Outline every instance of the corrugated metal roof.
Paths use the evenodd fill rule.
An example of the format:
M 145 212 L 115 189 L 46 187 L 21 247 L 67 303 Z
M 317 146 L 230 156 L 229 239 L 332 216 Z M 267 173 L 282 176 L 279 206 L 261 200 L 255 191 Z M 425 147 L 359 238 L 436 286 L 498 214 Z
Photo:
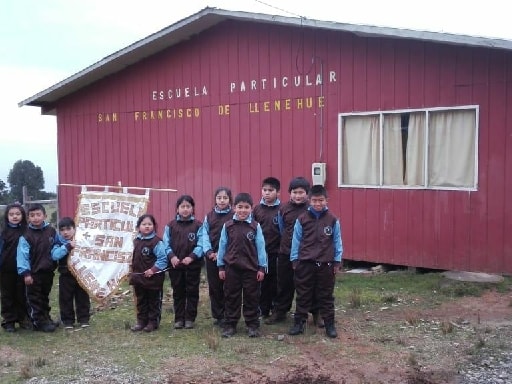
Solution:
M 27 105 L 42 107 L 42 114 L 54 114 L 54 105 L 56 101 L 85 87 L 111 74 L 115 73 L 164 49 L 179 43 L 225 20 L 236 20 L 312 28 L 348 32 L 367 37 L 385 37 L 437 42 L 440 43 L 512 50 L 512 41 L 503 39 L 479 37 L 453 34 L 381 27 L 315 20 L 311 19 L 226 10 L 208 7 L 112 54 L 56 84 L 20 102 L 19 107 Z

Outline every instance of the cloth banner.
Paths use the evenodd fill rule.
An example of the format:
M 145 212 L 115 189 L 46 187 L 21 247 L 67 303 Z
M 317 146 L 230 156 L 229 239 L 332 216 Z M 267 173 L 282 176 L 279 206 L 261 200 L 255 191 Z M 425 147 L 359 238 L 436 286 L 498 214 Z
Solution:
M 83 188 L 78 200 L 78 206 L 75 221 L 76 225 L 75 246 L 68 259 L 68 267 L 79 283 L 95 301 L 102 301 L 110 296 L 118 288 L 120 284 L 129 274 L 133 250 L 133 240 L 137 233 L 136 225 L 138 218 L 146 212 L 149 196 L 149 191 L 144 195 L 103 191 L 87 191 Z

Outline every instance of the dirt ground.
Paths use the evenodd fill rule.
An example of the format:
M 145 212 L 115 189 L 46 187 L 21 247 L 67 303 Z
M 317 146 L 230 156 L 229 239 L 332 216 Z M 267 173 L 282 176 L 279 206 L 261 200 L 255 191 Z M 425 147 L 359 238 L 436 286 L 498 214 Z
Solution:
M 384 303 L 378 307 L 351 309 L 338 309 L 336 316 L 338 339 L 327 339 L 324 331 L 309 322 L 304 335 L 288 336 L 287 331 L 292 322 L 291 317 L 287 324 L 262 325 L 262 340 L 249 339 L 240 328 L 239 335 L 232 339 L 223 339 L 216 335 L 205 334 L 205 344 L 210 336 L 223 350 L 233 351 L 239 358 L 235 365 L 215 357 L 215 353 L 190 356 L 175 354 L 164 360 L 151 378 L 137 376 L 137 365 L 129 372 L 120 367 L 81 364 L 80 374 L 57 380 L 44 379 L 44 375 L 36 375 L 25 382 L 31 384 L 67 383 L 118 384 L 161 383 L 168 384 L 215 384 L 219 383 L 240 384 L 461 384 L 461 372 L 475 360 L 487 355 L 497 359 L 502 351 L 512 351 L 512 290 L 505 293 L 489 291 L 479 297 L 462 297 L 434 306 L 420 297 L 398 298 L 390 303 Z M 6 362 L 20 360 L 13 348 L 0 345 L 0 359 L 5 370 L 13 370 Z
M 373 311 L 355 310 L 337 314 L 337 327 L 339 335 L 337 339 L 327 339 L 322 330 L 309 326 L 304 336 L 293 337 L 274 333 L 271 326 L 267 326 L 263 337 L 277 338 L 283 342 L 295 344 L 297 351 L 293 356 L 279 356 L 264 364 L 241 361 L 240 366 L 224 366 L 213 359 L 173 360 L 167 369 L 167 382 L 171 384 L 232 383 L 247 384 L 326 384 L 330 383 L 361 384 L 383 383 L 440 384 L 457 383 L 459 369 L 469 362 L 482 346 L 512 350 L 512 295 L 489 292 L 480 297 L 464 297 L 432 309 L 426 309 L 416 303 L 398 303 Z

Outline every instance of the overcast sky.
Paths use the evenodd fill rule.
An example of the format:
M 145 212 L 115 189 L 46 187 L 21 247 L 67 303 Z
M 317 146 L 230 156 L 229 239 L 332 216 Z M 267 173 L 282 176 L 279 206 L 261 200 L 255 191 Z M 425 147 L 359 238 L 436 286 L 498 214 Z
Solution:
M 471 35 L 512 39 L 512 28 L 502 0 L 488 0 L 484 2 L 463 2 L 452 0 L 422 2 L 406 0 L 370 0 L 346 1 L 318 0 L 306 2 L 291 0 L 258 1 L 254 0 L 217 0 L 203 1 L 189 0 L 182 2 L 163 0 L 132 1 L 128 0 L 0 0 L 0 125 L 0 179 L 7 183 L 8 172 L 17 160 L 29 160 L 43 169 L 47 191 L 55 191 L 58 181 L 57 170 L 56 121 L 54 117 L 42 116 L 39 108 L 26 106 L 19 109 L 18 103 L 40 92 L 118 50 L 161 29 L 193 14 L 208 6 L 222 9 L 306 17 L 312 19 Z

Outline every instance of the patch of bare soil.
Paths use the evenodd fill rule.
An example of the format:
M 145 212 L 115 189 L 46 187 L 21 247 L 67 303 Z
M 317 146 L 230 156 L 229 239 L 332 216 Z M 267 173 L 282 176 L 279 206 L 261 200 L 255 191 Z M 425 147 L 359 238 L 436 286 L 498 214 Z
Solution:
M 358 384 L 396 383 L 405 384 L 453 384 L 459 382 L 458 370 L 472 360 L 481 345 L 512 350 L 512 295 L 489 292 L 480 297 L 464 297 L 431 309 L 423 307 L 420 302 L 408 303 L 399 302 L 373 311 L 356 310 L 337 313 L 338 339 L 327 339 L 321 329 L 315 329 L 311 324 L 304 336 L 293 337 L 286 335 L 281 342 L 292 343 L 298 351 L 292 355 L 280 356 L 262 364 L 241 357 L 237 365 L 226 366 L 213 358 L 175 359 L 165 369 L 167 384 L 196 384 L 219 383 L 256 384 L 329 384 L 333 383 Z M 263 328 L 264 336 L 278 340 L 278 333 L 269 325 Z M 231 340 L 221 340 L 227 344 Z

